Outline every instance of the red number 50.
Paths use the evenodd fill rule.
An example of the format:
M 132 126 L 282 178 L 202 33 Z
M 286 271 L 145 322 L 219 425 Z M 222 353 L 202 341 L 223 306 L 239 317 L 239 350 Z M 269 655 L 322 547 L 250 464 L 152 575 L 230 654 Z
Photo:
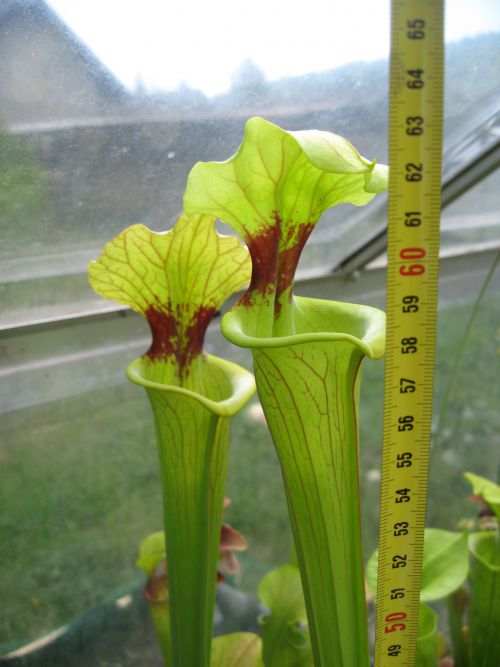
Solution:
M 399 630 L 403 630 L 407 627 L 404 623 L 396 622 L 392 622 L 395 621 L 405 620 L 407 615 L 403 612 L 395 612 L 386 616 L 385 620 L 387 623 L 391 623 L 391 625 L 384 628 L 385 634 Z

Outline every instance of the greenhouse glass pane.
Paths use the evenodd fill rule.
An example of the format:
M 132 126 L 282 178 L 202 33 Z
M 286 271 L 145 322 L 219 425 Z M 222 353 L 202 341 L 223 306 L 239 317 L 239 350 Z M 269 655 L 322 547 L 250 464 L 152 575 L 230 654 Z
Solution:
M 180 214 L 185 179 L 196 160 L 224 160 L 238 147 L 246 118 L 258 114 L 289 129 L 319 128 L 345 135 L 366 157 L 387 161 L 387 58 L 389 43 L 389 2 L 354 1 L 336 8 L 325 0 L 312 0 L 304 12 L 302 3 L 257 1 L 244 16 L 235 3 L 221 0 L 164 4 L 150 0 L 141 4 L 120 1 L 75 3 L 65 0 L 4 0 L 0 5 L 0 162 L 3 175 L 0 199 L 0 293 L 3 305 L 0 321 L 1 326 L 108 308 L 86 285 L 85 268 L 105 241 L 128 225 L 141 222 L 156 230 L 168 229 Z M 452 172 L 496 135 L 500 84 L 500 11 L 498 3 L 482 0 L 474 3 L 452 0 L 446 4 L 447 64 L 446 72 L 445 169 Z M 345 205 L 325 215 L 312 236 L 300 266 L 303 273 L 324 273 L 335 265 L 356 245 L 385 222 L 381 198 L 364 209 Z M 480 143 L 473 137 L 481 127 Z
M 492 249 L 500 247 L 500 169 L 497 169 L 445 208 L 441 215 L 440 240 L 440 256 L 478 252 L 482 249 Z M 369 266 L 387 266 L 387 253 L 383 252 Z
M 461 249 L 481 245 L 499 245 L 500 241 L 500 168 L 491 174 L 446 208 L 443 212 L 441 220 L 441 247 L 446 250 L 456 247 Z

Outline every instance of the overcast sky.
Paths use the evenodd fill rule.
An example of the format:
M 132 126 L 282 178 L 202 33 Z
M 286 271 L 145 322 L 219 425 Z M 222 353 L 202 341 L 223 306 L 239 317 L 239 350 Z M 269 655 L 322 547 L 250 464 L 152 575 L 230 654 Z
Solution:
M 330 69 L 355 60 L 374 60 L 387 56 L 389 48 L 389 0 L 180 0 L 46 0 L 63 20 L 127 88 L 134 88 L 140 78 L 147 90 L 176 88 L 182 81 L 211 95 L 228 90 L 234 70 L 249 57 L 261 68 L 269 80 L 285 76 Z M 500 31 L 500 0 L 446 0 L 446 40 L 451 41 L 482 32 Z

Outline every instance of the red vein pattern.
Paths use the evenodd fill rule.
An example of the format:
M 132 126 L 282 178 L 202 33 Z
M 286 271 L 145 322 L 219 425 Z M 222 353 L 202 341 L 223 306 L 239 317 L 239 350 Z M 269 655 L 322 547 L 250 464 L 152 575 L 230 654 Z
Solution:
M 227 470 L 229 439 L 229 419 L 216 416 L 192 397 L 155 390 L 148 390 L 156 421 L 163 488 L 165 531 L 166 538 L 173 651 L 173 666 L 178 667 L 209 667 L 220 535 Z
M 236 238 L 221 236 L 215 230 L 215 217 L 204 215 L 182 216 L 171 231 L 157 234 L 141 224 L 128 228 L 105 246 L 99 259 L 89 265 L 89 278 L 93 287 L 101 296 L 126 304 L 146 317 L 152 333 L 152 343 L 145 356 L 155 365 L 162 367 L 150 370 L 155 381 L 169 382 L 200 390 L 198 373 L 192 372 L 193 361 L 202 355 L 205 332 L 211 319 L 230 295 L 248 284 L 251 269 L 249 253 Z
M 280 460 L 300 569 L 306 594 L 306 602 L 316 666 L 329 667 L 333 654 L 343 667 L 368 667 L 368 653 L 360 529 L 356 407 L 354 389 L 362 354 L 358 347 L 347 341 L 299 344 L 286 347 L 253 350 L 255 373 L 259 394 Z

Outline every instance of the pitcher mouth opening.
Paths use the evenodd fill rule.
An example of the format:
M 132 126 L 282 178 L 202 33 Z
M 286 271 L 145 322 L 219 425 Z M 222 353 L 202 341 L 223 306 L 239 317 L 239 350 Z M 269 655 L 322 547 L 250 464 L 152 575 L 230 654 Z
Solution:
M 151 363 L 147 358 L 141 357 L 134 360 L 126 367 L 126 376 L 132 382 L 150 391 L 183 395 L 199 402 L 211 412 L 221 417 L 230 417 L 237 413 L 247 402 L 255 392 L 255 381 L 252 373 L 241 367 L 224 359 L 206 353 L 205 360 L 207 365 L 224 378 L 226 385 L 220 401 L 212 397 L 177 385 L 158 382 L 148 378 L 147 366 Z
M 221 329 L 223 334 L 230 342 L 245 348 L 278 348 L 312 342 L 347 341 L 356 346 L 369 358 L 376 359 L 383 357 L 385 349 L 386 319 L 384 312 L 374 307 L 305 297 L 293 297 L 295 333 L 287 336 L 267 337 L 255 336 L 250 311 L 245 305 L 239 304 L 222 317 Z

